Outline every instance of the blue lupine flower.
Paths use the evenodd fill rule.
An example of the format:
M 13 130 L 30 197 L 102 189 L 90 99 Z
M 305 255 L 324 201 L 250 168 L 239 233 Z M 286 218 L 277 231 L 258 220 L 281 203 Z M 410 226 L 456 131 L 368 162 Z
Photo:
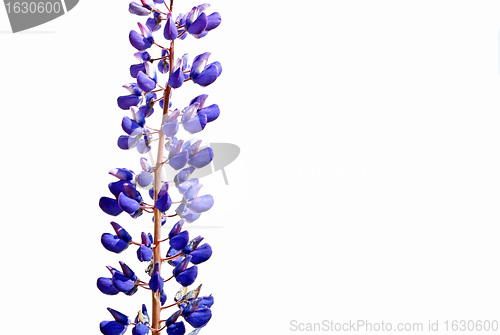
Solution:
M 143 91 L 147 93 L 148 93 L 155 89 L 156 88 L 157 78 L 156 72 L 154 67 L 148 62 L 144 64 L 144 71 L 141 69 L 137 74 L 137 86 Z
M 138 314 L 135 319 L 135 324 L 136 324 L 132 330 L 132 335 L 145 335 L 149 333 L 149 316 L 147 310 L 146 305 L 142 304 L 142 310 L 139 311 Z
M 197 265 L 204 262 L 210 258 L 212 254 L 211 246 L 207 243 L 200 245 L 201 241 L 205 238 L 198 236 L 191 240 L 186 247 L 183 248 L 182 252 L 186 255 L 191 255 L 191 263 Z
M 166 182 L 162 187 L 159 192 L 157 201 L 155 203 L 155 207 L 161 212 L 166 212 L 170 207 L 172 203 L 172 201 L 168 193 L 168 182 Z
M 193 62 L 193 65 L 190 73 L 190 77 L 194 82 L 203 87 L 207 86 L 213 83 L 220 75 L 222 71 L 222 65 L 217 61 L 206 66 L 210 53 L 206 53 L 196 57 Z
M 213 159 L 213 150 L 209 147 L 208 147 L 199 151 L 191 157 L 189 161 L 188 160 L 188 164 L 196 168 L 201 168 L 209 164 Z
M 145 92 L 150 92 L 155 89 L 156 85 L 156 81 L 152 78 L 142 71 L 139 71 L 137 77 L 137 83 L 140 88 Z M 145 63 L 148 64 L 150 63 Z
M 136 183 L 140 186 L 146 188 L 152 184 L 154 178 L 151 167 L 147 161 L 147 159 L 143 157 L 141 157 L 140 161 L 142 169 L 142 170 L 136 177 Z
M 170 335 L 181 335 L 185 334 L 185 330 L 186 331 L 184 323 L 181 321 L 180 321 L 172 324 L 167 327 L 167 334 Z
M 177 265 L 173 270 L 173 274 L 177 282 L 183 286 L 188 286 L 192 284 L 196 279 L 198 273 L 198 269 L 196 265 L 192 266 L 188 268 L 190 262 L 192 257 L 188 255 L 180 262 Z
M 161 55 L 161 59 L 158 64 L 158 69 L 161 73 L 165 74 L 169 72 L 169 54 L 170 54 L 168 49 L 162 49 Z
M 175 65 L 172 70 L 172 72 L 169 78 L 168 83 L 172 88 L 177 88 L 181 87 L 184 82 L 185 78 L 186 79 L 184 74 L 183 71 L 182 65 L 183 63 L 182 59 L 178 59 Z
M 148 18 L 146 22 L 146 26 L 153 32 L 158 31 L 160 28 L 161 30 L 161 24 L 162 20 L 161 15 L 159 12 L 154 12 L 153 18 Z
M 120 261 L 119 262 L 123 272 L 118 271 L 114 271 L 112 275 L 112 281 L 113 285 L 117 290 L 126 294 L 127 295 L 133 295 L 137 290 L 136 280 L 138 279 L 134 272 L 124 263 Z
M 150 48 L 154 42 L 154 39 L 152 35 L 152 32 L 149 27 L 141 23 L 137 23 L 141 32 L 141 34 L 134 30 L 131 30 L 129 34 L 129 41 L 133 47 L 140 51 L 144 51 Z
M 184 287 L 191 285 L 197 278 L 198 266 L 212 256 L 212 247 L 207 243 L 201 244 L 203 239 L 200 235 L 190 240 L 189 232 L 182 227 L 185 222 L 193 222 L 214 205 L 213 197 L 208 194 L 198 196 L 202 185 L 197 178 L 189 179 L 194 170 L 209 165 L 213 158 L 213 151 L 210 147 L 200 148 L 202 140 L 192 139 L 186 141 L 175 137 L 181 124 L 185 131 L 194 134 L 203 130 L 209 122 L 216 120 L 220 114 L 219 105 L 204 106 L 208 95 L 204 94 L 195 97 L 182 112 L 176 109 L 170 114 L 172 103 L 171 96 L 158 99 L 154 92 L 158 84 L 154 61 L 148 50 L 155 42 L 152 33 L 163 28 L 163 35 L 167 40 L 184 39 L 188 34 L 200 39 L 221 23 L 221 15 L 216 12 L 209 15 L 205 12 L 210 4 L 204 4 L 194 7 L 187 15 L 180 14 L 175 21 L 170 11 L 166 14 L 155 8 L 156 4 L 162 4 L 165 0 L 135 0 L 129 4 L 129 10 L 133 15 L 148 16 L 146 23 L 138 23 L 139 31 L 132 30 L 129 34 L 130 44 L 139 51 L 134 54 L 140 64 L 130 65 L 130 74 L 136 81 L 123 86 L 130 92 L 117 98 L 118 107 L 124 110 L 130 110 L 131 115 L 122 118 L 122 128 L 126 134 L 119 137 L 118 146 L 123 149 L 135 148 L 142 154 L 151 151 L 151 142 L 158 136 L 166 136 L 165 148 L 168 152 L 167 163 L 175 170 L 179 170 L 173 180 L 183 199 L 175 211 L 182 218 L 171 229 L 168 237 L 169 247 L 167 254 L 168 261 L 173 267 L 173 277 Z M 151 186 L 154 181 L 153 170 L 145 158 L 141 158 L 142 171 L 136 175 L 129 169 L 115 169 L 109 172 L 119 179 L 107 185 L 113 197 L 102 197 L 98 203 L 105 213 L 116 216 L 124 211 L 135 218 L 152 208 L 144 202 L 135 185 L 149 189 L 150 196 L 154 200 L 155 190 Z M 162 48 L 157 70 L 165 75 L 170 72 L 167 84 L 170 88 L 179 89 L 185 81 L 191 80 L 202 87 L 213 83 L 221 73 L 222 68 L 219 62 L 208 63 L 210 52 L 197 55 L 192 63 L 188 62 L 188 55 L 184 54 L 174 65 L 170 63 L 170 50 Z M 174 300 L 179 303 L 179 310 L 166 320 L 165 327 L 168 335 L 182 335 L 186 333 L 185 322 L 195 328 L 189 335 L 196 335 L 211 318 L 212 297 L 198 297 L 201 284 L 196 290 L 175 295 Z M 125 263 L 120 262 L 121 271 L 108 266 L 111 278 L 100 277 L 97 281 L 98 289 L 104 294 L 115 295 L 121 292 L 127 295 L 135 294 L 139 286 L 146 286 Z M 167 299 L 160 270 L 161 262 L 153 262 L 153 236 L 143 231 L 137 254 L 138 260 L 151 262 L 146 272 L 151 276 L 148 285 L 163 306 Z M 133 243 L 130 234 L 115 222 L 111 222 L 116 234 L 104 233 L 100 241 L 107 250 L 118 253 L 126 249 Z M 122 335 L 130 324 L 128 317 L 112 309 L 108 309 L 116 321 L 102 321 L 100 327 L 104 335 Z M 152 133 L 146 125 L 146 119 L 154 113 L 154 106 L 157 101 L 163 110 L 164 102 L 169 113 L 161 127 L 161 132 Z M 162 213 L 161 224 L 166 222 L 166 214 L 172 204 L 168 189 L 169 185 L 166 181 L 158 191 L 154 207 Z M 132 335 L 149 335 L 149 318 L 145 304 L 135 319 Z M 182 316 L 184 321 L 177 320 Z
M 176 186 L 177 187 L 184 182 L 188 180 L 189 176 L 195 171 L 195 169 L 192 165 L 188 167 L 181 170 L 176 174 L 174 178 L 174 182 Z
M 191 11 L 178 19 L 180 26 L 185 25 L 185 29 L 183 29 L 178 33 L 182 33 L 186 28 L 188 33 L 199 39 L 207 35 L 209 31 L 213 30 L 220 25 L 221 21 L 221 17 L 219 13 L 215 12 L 207 16 L 204 11 L 209 7 L 209 4 L 203 4 L 196 7 L 193 7 Z
M 124 263 L 120 262 L 121 267 L 123 272 L 109 266 L 107 268 L 111 274 L 111 278 L 102 277 L 98 278 L 97 282 L 97 286 L 99 290 L 103 293 L 107 295 L 115 295 L 121 292 L 127 295 L 133 295 L 137 290 L 136 280 L 138 279 L 132 270 Z
M 124 250 L 128 248 L 132 241 L 132 238 L 128 232 L 115 222 L 110 222 L 115 231 L 117 235 L 114 235 L 107 233 L 102 234 L 101 238 L 101 242 L 106 249 L 116 253 L 120 253 Z
M 119 293 L 120 291 L 113 285 L 112 278 L 103 277 L 99 277 L 97 281 L 97 286 L 99 290 L 103 293 L 107 295 L 115 295 Z M 115 269 L 107 265 L 107 269 L 111 272 L 111 275 L 118 270 Z
M 203 327 L 208 323 L 212 316 L 211 309 L 210 310 L 211 305 L 206 304 L 202 304 L 204 298 L 197 298 L 192 301 L 186 306 L 181 309 L 182 310 L 181 314 L 184 318 L 191 326 L 195 328 L 199 328 Z
M 140 203 L 142 202 L 142 198 L 139 192 L 135 188 L 135 186 L 130 181 L 135 177 L 132 171 L 125 169 L 112 169 L 109 173 L 120 179 L 120 182 L 110 183 L 108 186 L 111 192 L 115 197 L 115 199 L 107 197 L 101 197 L 99 203 L 100 208 L 106 213 L 113 216 L 116 216 L 125 211 L 133 217 L 136 217 L 142 214 L 142 210 L 140 207 Z
M 164 280 L 161 276 L 159 271 L 160 265 L 158 261 L 154 265 L 153 271 L 151 275 L 151 278 L 149 282 L 149 286 L 153 293 L 158 294 L 160 297 L 160 301 L 162 306 L 166 301 L 167 299 L 167 296 L 163 290 L 164 284 Z
M 140 106 L 139 109 L 144 115 L 146 118 L 151 116 L 153 114 L 154 110 L 154 106 L 156 98 L 157 98 L 156 93 L 147 93 L 145 97 L 145 101 L 144 105 Z
M 129 5 L 128 10 L 130 13 L 141 16 L 148 16 L 150 13 L 151 15 L 151 8 L 149 8 L 143 5 L 144 4 L 139 4 L 135 2 L 131 2 Z
M 101 332 L 105 335 L 121 335 L 125 333 L 129 324 L 130 324 L 130 319 L 126 315 L 119 312 L 113 309 L 109 308 L 107 309 L 112 315 L 115 321 L 102 321 L 100 324 L 100 328 Z
M 167 18 L 164 30 L 164 35 L 165 39 L 170 40 L 174 40 L 176 39 L 178 35 L 178 31 L 175 23 L 173 19 L 172 20 L 172 15 L 169 11 L 169 13 L 167 13 Z
M 137 251 L 137 256 L 138 258 L 141 262 L 146 261 L 150 261 L 153 257 L 153 252 L 152 248 L 153 240 L 153 236 L 149 233 L 147 234 L 143 232 L 141 234 L 141 244 Z
M 140 104 L 143 99 L 142 95 L 142 91 L 136 83 L 131 83 L 123 86 L 125 88 L 129 91 L 130 95 L 122 96 L 118 97 L 117 102 L 118 105 L 121 109 L 126 110 L 130 109 L 132 106 L 136 106 Z M 145 69 L 144 64 L 139 64 L 140 69 L 133 68 L 131 65 L 130 71 L 131 75 L 137 77 L 136 69 L 138 71 Z
M 185 221 L 186 220 L 182 219 L 176 223 L 173 227 L 169 233 L 169 241 L 170 247 L 176 250 L 181 250 L 187 246 L 189 239 L 189 235 L 188 231 L 181 231 L 183 225 Z

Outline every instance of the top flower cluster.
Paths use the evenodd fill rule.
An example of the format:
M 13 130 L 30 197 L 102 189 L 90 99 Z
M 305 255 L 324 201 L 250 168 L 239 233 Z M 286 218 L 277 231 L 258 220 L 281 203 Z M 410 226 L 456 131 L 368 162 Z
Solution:
M 174 22 L 171 13 L 163 13 L 155 8 L 157 4 L 164 3 L 164 0 L 141 0 L 141 4 L 133 2 L 129 4 L 129 11 L 134 14 L 141 16 L 148 16 L 154 11 L 154 17 L 147 20 L 146 25 L 150 32 L 160 30 L 161 22 L 165 18 L 161 18 L 162 13 L 166 15 L 166 23 L 164 30 L 164 36 L 167 40 L 184 39 L 187 32 L 197 38 L 201 38 L 207 35 L 209 31 L 217 27 L 221 21 L 221 17 L 219 13 L 215 12 L 209 15 L 204 12 L 209 6 L 209 4 L 203 4 L 193 8 L 188 14 L 180 14 Z M 136 32 L 130 35 L 139 43 L 133 46 L 142 51 L 148 48 L 154 41 L 150 34 L 146 34 L 142 31 L 142 36 Z

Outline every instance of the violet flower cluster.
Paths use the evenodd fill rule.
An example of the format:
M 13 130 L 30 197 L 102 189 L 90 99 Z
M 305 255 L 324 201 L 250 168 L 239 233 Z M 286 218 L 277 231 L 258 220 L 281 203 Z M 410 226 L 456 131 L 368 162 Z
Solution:
M 139 161 L 140 169 L 135 172 L 126 168 L 114 168 L 109 173 L 115 178 L 108 186 L 110 194 L 100 198 L 99 206 L 107 214 L 116 217 L 125 213 L 134 219 L 146 214 L 153 214 L 154 232 L 142 232 L 140 237 L 135 238 L 119 223 L 111 221 L 110 231 L 101 235 L 101 243 L 109 252 L 118 253 L 133 249 L 138 260 L 145 263 L 145 273 L 137 274 L 125 262 L 119 262 L 119 268 L 107 266 L 109 274 L 97 279 L 97 288 L 106 295 L 133 295 L 141 291 L 151 291 L 152 303 L 150 310 L 143 304 L 134 319 L 109 307 L 112 319 L 100 323 L 100 331 L 106 335 L 122 335 L 131 327 L 133 335 L 158 334 L 164 330 L 169 335 L 183 335 L 192 327 L 191 335 L 197 334 L 211 319 L 214 300 L 211 295 L 201 295 L 201 284 L 191 289 L 197 278 L 200 264 L 205 262 L 212 256 L 212 247 L 200 236 L 191 236 L 185 226 L 196 220 L 214 205 L 212 195 L 201 192 L 202 185 L 198 179 L 190 177 L 196 169 L 209 165 L 213 158 L 211 147 L 202 147 L 202 141 L 195 138 L 184 139 L 180 136 L 197 134 L 219 117 L 220 111 L 217 104 L 207 104 L 208 96 L 204 94 L 194 97 L 186 107 L 174 108 L 172 102 L 173 92 L 190 82 L 203 88 L 214 83 L 223 70 L 219 62 L 209 62 L 210 51 L 195 56 L 191 62 L 187 54 L 180 57 L 174 57 L 174 42 L 189 37 L 200 39 L 220 25 L 221 17 L 218 12 L 208 13 L 209 4 L 202 4 L 194 7 L 185 14 L 173 15 L 173 0 L 141 0 L 129 3 L 129 12 L 145 19 L 138 23 L 138 30 L 131 30 L 129 36 L 130 45 L 136 49 L 135 57 L 138 62 L 130 66 L 131 83 L 124 85 L 127 93 L 117 99 L 118 106 L 129 114 L 123 117 L 121 125 L 124 133 L 118 137 L 117 146 L 124 150 L 136 149 L 142 155 L 150 152 L 157 141 L 157 160 L 152 164 L 143 156 Z M 173 180 L 162 180 L 162 168 L 167 164 L 177 172 Z M 166 283 L 173 279 L 181 286 L 172 297 L 166 291 Z M 157 115 L 161 113 L 161 123 L 154 125 L 148 123 L 155 111 Z M 169 226 L 165 232 L 169 235 L 162 237 L 163 230 Z M 162 252 L 161 246 L 168 248 Z

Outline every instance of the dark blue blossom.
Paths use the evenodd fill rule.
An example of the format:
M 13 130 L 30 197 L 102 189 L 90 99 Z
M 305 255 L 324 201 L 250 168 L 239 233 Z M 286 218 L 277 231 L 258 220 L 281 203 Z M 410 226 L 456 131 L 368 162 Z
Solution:
M 209 6 L 209 4 L 203 4 L 192 8 L 192 10 L 185 15 L 178 18 L 179 25 L 185 27 L 178 32 L 181 34 L 187 29 L 187 32 L 196 38 L 201 38 L 207 35 L 209 31 L 213 30 L 220 25 L 221 21 L 221 15 L 217 12 L 208 15 L 204 12 Z
M 132 330 L 132 335 L 145 335 L 149 333 L 149 323 L 150 321 L 146 306 L 146 305 L 143 304 L 141 309 L 135 319 L 135 325 L 133 329 Z
M 112 315 L 115 321 L 102 321 L 100 324 L 100 331 L 105 335 L 121 335 L 125 333 L 129 324 L 130 324 L 130 319 L 126 315 L 119 312 L 113 309 L 109 308 L 107 309 Z
M 140 29 L 140 33 L 132 29 L 129 34 L 129 40 L 132 46 L 139 51 L 144 51 L 150 48 L 154 42 L 154 39 L 152 35 L 152 32 L 149 27 L 141 23 L 138 23 L 139 29 Z
M 98 278 L 97 282 L 97 286 L 100 291 L 105 294 L 110 295 L 115 295 L 121 292 L 127 295 L 133 295 L 137 290 L 137 286 L 136 282 L 138 279 L 134 272 L 124 263 L 120 261 L 120 265 L 123 271 L 120 271 L 112 267 L 108 266 L 107 267 L 111 274 L 111 278 L 103 277 Z
M 129 5 L 129 12 L 140 16 L 146 16 L 150 15 L 152 11 L 155 6 L 155 3 L 151 0 L 141 0 L 141 3 L 131 2 Z
M 101 238 L 101 242 L 106 249 L 116 253 L 120 253 L 124 250 L 128 248 L 132 241 L 132 237 L 130 235 L 125 229 L 115 222 L 110 222 L 117 235 L 114 235 L 107 233 L 102 234 Z
M 150 261 L 153 257 L 152 242 L 153 244 L 153 236 L 149 233 L 147 234 L 143 232 L 141 234 L 141 244 L 137 251 L 137 255 L 138 259 L 142 262 L 146 261 Z
M 209 85 L 213 83 L 220 75 L 222 71 L 222 67 L 220 63 L 216 61 L 208 65 L 207 64 L 210 53 L 206 52 L 195 57 L 192 64 L 190 73 L 190 77 L 193 81 L 199 85 L 204 87 Z
M 174 40 L 176 39 L 178 35 L 178 31 L 175 22 L 172 17 L 172 16 L 171 12 L 167 13 L 167 18 L 164 30 L 164 36 L 166 40 Z
M 198 269 L 196 265 L 188 267 L 192 257 L 188 255 L 180 262 L 177 265 L 173 270 L 173 275 L 178 283 L 184 286 L 188 286 L 194 283 L 198 274 Z
M 167 298 L 167 296 L 163 290 L 164 284 L 164 279 L 161 277 L 160 272 L 160 266 L 159 262 L 156 262 L 153 269 L 149 283 L 149 287 L 153 293 L 154 293 L 160 297 L 161 306 L 162 305 L 166 302 Z
M 192 327 L 197 328 L 202 328 L 208 323 L 212 316 L 211 307 L 213 303 L 213 298 L 206 297 L 202 297 L 191 300 L 187 305 L 181 305 L 181 314 L 184 318 Z
M 120 181 L 108 184 L 108 188 L 115 197 L 116 198 L 101 197 L 99 203 L 100 208 L 106 213 L 115 217 L 125 211 L 133 217 L 139 217 L 142 213 L 141 203 L 143 200 L 141 194 L 137 191 L 133 182 L 134 175 L 132 171 L 124 169 L 114 169 L 109 172 L 121 180 Z
M 154 14 L 152 18 L 151 17 L 147 19 L 146 26 L 153 32 L 157 31 L 162 28 L 161 27 L 162 18 L 160 13 L 158 12 L 154 12 Z

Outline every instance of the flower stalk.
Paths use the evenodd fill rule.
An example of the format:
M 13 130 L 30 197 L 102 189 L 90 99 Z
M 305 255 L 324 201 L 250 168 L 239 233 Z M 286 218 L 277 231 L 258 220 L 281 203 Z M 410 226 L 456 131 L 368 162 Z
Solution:
M 139 243 L 118 222 L 110 222 L 116 234 L 104 233 L 101 237 L 101 244 L 111 252 L 120 253 L 132 246 L 138 247 L 136 254 L 139 261 L 149 263 L 145 271 L 150 278 L 142 280 L 124 262 L 120 262 L 121 271 L 107 265 L 111 277 L 100 277 L 97 281 L 98 290 L 107 295 L 135 295 L 139 287 L 152 291 L 151 320 L 145 303 L 133 321 L 126 315 L 108 307 L 114 321 L 102 321 L 99 328 L 104 335 L 122 335 L 131 325 L 133 335 L 158 334 L 166 328 L 168 334 L 183 335 L 186 331 L 186 324 L 194 328 L 190 335 L 198 334 L 212 317 L 213 296 L 199 296 L 201 285 L 194 289 L 188 289 L 196 280 L 199 266 L 211 257 L 213 248 L 207 243 L 201 243 L 204 237 L 198 236 L 190 239 L 189 232 L 183 225 L 194 221 L 213 206 L 212 195 L 198 195 L 202 186 L 198 179 L 191 176 L 195 170 L 210 164 L 213 158 L 211 147 L 201 148 L 201 140 L 193 139 L 185 140 L 180 136 L 197 134 L 218 117 L 220 112 L 218 105 L 205 106 L 206 93 L 193 98 L 187 107 L 171 109 L 173 92 L 188 82 L 204 87 L 213 83 L 221 75 L 222 68 L 219 62 L 208 63 L 209 52 L 196 56 L 190 64 L 187 54 L 176 60 L 174 49 L 175 40 L 182 40 L 190 35 L 197 39 L 202 38 L 221 23 L 220 13 L 205 14 L 209 4 L 196 5 L 187 13 L 173 17 L 173 0 L 167 5 L 164 0 L 142 0 L 128 4 L 130 13 L 147 18 L 146 23 L 138 22 L 139 31 L 131 30 L 129 36 L 131 45 L 138 51 L 135 56 L 141 63 L 130 66 L 130 74 L 136 81 L 123 86 L 129 91 L 129 95 L 120 96 L 117 101 L 122 110 L 129 111 L 131 116 L 125 116 L 122 121 L 122 127 L 126 134 L 118 137 L 118 147 L 124 150 L 137 149 L 140 154 L 147 154 L 151 149 L 151 142 L 157 141 L 156 163 L 152 167 L 144 156 L 140 160 L 141 171 L 137 173 L 125 168 L 112 169 L 109 173 L 118 179 L 107 186 L 114 197 L 101 197 L 99 205 L 105 213 L 115 217 L 125 212 L 135 219 L 145 214 L 153 214 L 154 232 L 143 232 Z M 160 128 L 156 129 L 145 125 L 159 103 L 162 111 Z M 174 279 L 181 287 L 174 296 L 167 295 L 163 285 Z M 172 182 L 162 181 L 162 170 L 167 163 L 176 173 Z M 162 47 L 165 43 L 155 41 L 154 33 L 162 30 L 165 39 L 170 43 L 169 48 Z M 175 306 L 179 309 L 168 318 L 162 319 L 162 311 Z M 143 198 L 141 191 L 145 189 L 155 204 L 148 204 Z M 159 57 L 152 58 L 150 54 L 155 46 L 161 48 Z M 162 264 L 171 266 L 171 275 L 163 275 Z M 170 195 L 173 191 L 179 193 L 181 200 L 173 202 Z M 171 225 L 167 238 L 162 236 L 162 230 Z M 166 77 L 164 85 L 160 84 L 158 73 Z M 169 12 L 155 8 L 163 3 Z M 168 223 L 171 218 L 179 219 L 174 225 Z M 168 251 L 162 250 L 162 243 L 168 244 Z M 169 298 L 175 301 L 164 307 Z M 172 213 L 171 205 L 177 205 Z M 159 98 L 155 93 L 163 93 Z

